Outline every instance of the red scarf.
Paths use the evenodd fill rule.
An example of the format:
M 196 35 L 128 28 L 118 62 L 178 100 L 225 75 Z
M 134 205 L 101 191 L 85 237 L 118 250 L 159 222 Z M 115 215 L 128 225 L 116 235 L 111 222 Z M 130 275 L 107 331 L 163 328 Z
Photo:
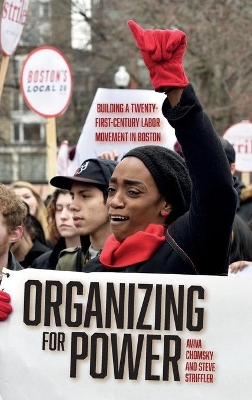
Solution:
M 148 260 L 161 245 L 165 240 L 164 232 L 165 228 L 163 226 L 155 224 L 149 224 L 145 231 L 140 231 L 128 237 L 122 242 L 117 241 L 113 235 L 110 235 L 106 241 L 100 256 L 100 261 L 107 269 L 114 268 L 126 267 Z

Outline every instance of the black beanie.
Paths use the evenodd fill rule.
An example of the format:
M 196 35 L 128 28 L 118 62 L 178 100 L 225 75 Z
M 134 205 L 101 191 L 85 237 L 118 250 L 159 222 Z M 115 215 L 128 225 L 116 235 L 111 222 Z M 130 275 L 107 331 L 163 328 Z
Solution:
M 172 210 L 165 221 L 169 223 L 175 221 L 180 216 L 184 214 L 189 208 L 191 200 L 191 181 L 187 167 L 182 157 L 173 151 L 162 146 L 148 145 L 134 148 L 126 153 L 122 158 L 130 157 L 130 156 L 139 158 L 145 165 L 150 172 L 159 190 L 161 195 L 163 195 L 166 201 L 172 206 Z
M 222 137 L 220 137 L 221 142 L 227 157 L 229 162 L 229 164 L 235 163 L 236 159 L 236 153 L 234 148 L 229 141 L 225 139 Z

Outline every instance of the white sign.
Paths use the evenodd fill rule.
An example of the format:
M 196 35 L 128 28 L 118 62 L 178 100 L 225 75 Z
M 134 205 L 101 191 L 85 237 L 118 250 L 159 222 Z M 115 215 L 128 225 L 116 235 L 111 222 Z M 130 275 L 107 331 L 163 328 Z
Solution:
M 119 152 L 119 161 L 127 151 L 137 146 L 153 144 L 160 145 L 173 149 L 173 146 L 176 141 L 174 130 L 169 124 L 162 114 L 162 104 L 166 95 L 150 90 L 124 89 L 112 89 L 98 88 L 78 142 L 74 159 L 69 170 L 69 175 L 73 175 L 75 171 L 82 163 L 85 159 L 98 157 L 100 153 L 116 149 Z
M 224 137 L 227 140 L 232 144 L 236 152 L 236 170 L 242 172 L 252 172 L 252 123 L 249 121 L 243 121 L 233 125 L 225 132 Z
M 13 1 L 4 0 L 3 5 L 1 18 L 0 25 L 0 45 L 2 53 L 6 56 L 11 56 L 15 51 L 17 47 L 21 37 L 22 33 L 26 20 L 28 9 L 29 4 L 29 0 L 11 0 Z
M 249 265 L 245 267 L 241 270 L 239 270 L 236 272 L 231 272 L 229 269 L 228 275 L 234 277 L 252 277 L 252 264 L 250 265 Z
M 63 54 L 57 49 L 51 46 L 41 46 L 32 51 L 28 56 L 23 65 L 21 73 L 21 88 L 24 99 L 28 107 L 43 117 L 56 117 L 62 115 L 66 110 L 70 104 L 72 92 L 72 75 L 69 63 Z
M 0 390 L 3 400 L 65 400 L 74 399 L 105 400 L 174 399 L 193 400 L 198 399 L 251 400 L 252 348 L 251 338 L 252 326 L 252 301 L 251 278 L 145 274 L 105 273 L 79 273 L 28 269 L 14 273 L 8 278 L 4 278 L 2 286 L 12 297 L 13 312 L 6 322 L 0 322 Z

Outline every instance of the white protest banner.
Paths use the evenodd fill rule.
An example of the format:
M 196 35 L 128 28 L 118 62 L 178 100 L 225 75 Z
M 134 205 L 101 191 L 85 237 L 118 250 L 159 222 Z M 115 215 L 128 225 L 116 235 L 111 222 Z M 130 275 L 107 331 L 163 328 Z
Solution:
M 4 0 L 2 8 L 1 18 L 0 23 L 0 49 L 3 55 L 1 64 L 0 73 L 0 100 L 2 95 L 5 79 L 7 73 L 9 62 L 10 57 L 15 51 L 19 43 L 26 20 L 27 14 L 28 12 L 29 0 L 12 0 L 10 3 L 8 0 Z
M 12 274 L 2 282 L 2 288 L 11 295 L 14 310 L 6 322 L 0 322 L 0 389 L 3 400 L 68 400 L 72 399 L 107 400 L 172 399 L 195 400 L 199 399 L 210 400 L 251 400 L 252 348 L 251 338 L 252 326 L 252 303 L 251 278 L 174 275 L 112 273 L 80 273 L 26 269 Z
M 0 44 L 1 52 L 6 56 L 11 56 L 15 51 L 17 47 L 20 40 L 27 16 L 29 3 L 29 0 L 11 0 L 13 1 L 4 0 L 2 10 L 0 26 Z
M 69 175 L 73 175 L 75 171 L 82 163 L 86 158 L 96 158 L 100 153 L 116 149 L 119 152 L 119 161 L 125 153 L 133 147 L 150 144 L 161 145 L 172 149 L 176 140 L 174 130 L 169 124 L 162 114 L 162 104 L 166 96 L 153 90 L 125 89 L 111 89 L 99 88 L 97 91 L 76 147 L 76 152 L 69 171 Z

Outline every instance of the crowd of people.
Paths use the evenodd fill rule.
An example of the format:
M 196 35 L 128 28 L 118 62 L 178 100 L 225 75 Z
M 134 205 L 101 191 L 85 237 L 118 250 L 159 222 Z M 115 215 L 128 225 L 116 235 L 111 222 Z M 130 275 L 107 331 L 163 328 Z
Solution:
M 144 30 L 133 21 L 128 21 L 129 26 L 149 73 L 154 90 L 166 94 L 162 109 L 163 115 L 175 130 L 179 151 L 156 145 L 138 146 L 127 152 L 119 162 L 116 151 L 102 154 L 97 158 L 85 159 L 73 176 L 54 176 L 49 183 L 54 189 L 49 201 L 45 202 L 31 183 L 19 181 L 9 186 L 0 183 L 0 272 L 4 268 L 17 271 L 26 268 L 77 271 L 86 273 L 99 272 L 112 272 L 208 275 L 228 275 L 230 268 L 233 272 L 244 267 L 252 258 L 252 198 L 249 194 L 252 190 L 240 182 L 235 174 L 235 152 L 230 143 L 218 136 L 184 71 L 183 58 L 186 47 L 186 35 L 178 30 Z M 0 320 L 5 320 L 12 311 L 9 294 L 0 291 Z

